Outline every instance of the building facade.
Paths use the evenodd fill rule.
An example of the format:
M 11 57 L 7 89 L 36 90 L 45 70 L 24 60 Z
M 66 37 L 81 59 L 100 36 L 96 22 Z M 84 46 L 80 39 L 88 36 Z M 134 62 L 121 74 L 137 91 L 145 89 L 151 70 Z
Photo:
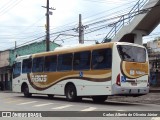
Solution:
M 10 50 L 5 50 L 7 51 L 1 51 L 0 54 L 0 88 L 1 90 L 8 89 L 9 89 L 11 85 L 10 80 L 11 76 L 10 72 L 11 74 L 10 70 L 11 72 L 11 67 L 9 66 L 10 62 L 9 64 L 9 58 Z
M 23 46 L 13 49 L 11 49 L 3 51 L 0 52 L 0 90 L 11 90 L 12 88 L 12 66 L 14 63 L 16 57 L 19 56 L 32 54 L 41 52 L 45 52 L 46 50 L 46 44 L 45 39 L 44 41 L 38 42 L 34 42 L 34 43 Z M 59 45 L 53 42 L 50 42 L 50 51 L 54 50 L 55 48 L 59 46 Z
M 150 72 L 150 85 L 154 87 L 159 87 L 160 85 L 160 40 L 158 39 L 156 40 L 154 40 L 147 43 L 147 47 L 149 56 Z

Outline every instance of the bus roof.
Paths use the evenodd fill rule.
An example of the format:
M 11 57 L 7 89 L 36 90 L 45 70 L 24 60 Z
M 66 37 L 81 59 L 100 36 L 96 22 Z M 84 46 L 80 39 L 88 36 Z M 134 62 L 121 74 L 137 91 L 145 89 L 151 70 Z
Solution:
M 31 57 L 31 55 L 24 55 L 23 56 L 19 56 L 14 60 L 18 62 L 18 61 L 22 61 L 23 59 L 27 59 Z
M 87 51 L 95 49 L 108 48 L 112 48 L 114 44 L 121 45 L 130 45 L 139 47 L 143 47 L 142 45 L 134 44 L 135 43 L 121 42 L 108 42 L 110 43 L 96 44 L 91 45 L 81 44 L 75 45 L 62 47 L 58 47 L 53 51 L 45 52 L 37 53 L 30 55 L 28 55 L 20 56 L 15 59 L 16 61 L 20 61 L 24 59 L 26 59 L 32 57 L 36 57 L 47 56 L 51 55 L 71 53 L 74 52 Z
M 89 45 L 78 45 L 74 46 L 76 45 L 72 46 L 69 46 L 65 47 L 57 48 L 53 51 L 39 53 L 33 54 L 32 57 L 38 57 L 46 55 L 45 56 L 51 55 L 54 54 L 52 55 L 57 54 L 63 54 L 70 53 L 74 52 L 87 51 L 95 49 L 106 48 L 112 48 L 114 43 L 112 42 L 108 43 L 99 44 Z

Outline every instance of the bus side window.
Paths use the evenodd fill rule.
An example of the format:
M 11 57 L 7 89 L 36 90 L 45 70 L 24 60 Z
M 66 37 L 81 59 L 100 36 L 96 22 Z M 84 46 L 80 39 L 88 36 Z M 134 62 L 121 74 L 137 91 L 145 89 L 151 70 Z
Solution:
M 109 48 L 105 49 L 93 50 L 92 55 L 92 69 L 106 69 L 111 68 L 112 60 L 112 58 L 111 49 L 107 49 Z
M 21 62 L 18 62 L 14 64 L 13 69 L 13 78 L 15 78 L 19 76 L 20 76 L 21 72 Z
M 30 73 L 31 71 L 32 63 L 32 59 L 25 59 L 23 60 L 22 69 L 22 73 Z
M 37 57 L 39 58 L 35 58 L 34 57 L 33 62 L 32 72 L 43 72 L 44 64 L 44 57 Z
M 85 52 L 80 52 L 74 53 L 73 68 L 75 70 L 86 70 L 90 69 L 90 60 L 91 52 L 89 51 L 83 51 Z
M 57 56 L 55 55 L 53 56 L 46 56 L 45 59 L 44 70 L 45 72 L 56 71 L 57 67 Z
M 60 71 L 72 70 L 72 62 L 73 54 L 71 53 L 67 54 L 63 54 L 58 56 L 58 66 L 57 70 Z

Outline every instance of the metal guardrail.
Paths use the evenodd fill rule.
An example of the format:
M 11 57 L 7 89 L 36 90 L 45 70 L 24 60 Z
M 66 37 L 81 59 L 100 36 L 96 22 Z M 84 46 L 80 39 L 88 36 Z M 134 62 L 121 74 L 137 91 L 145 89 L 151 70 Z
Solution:
M 141 12 L 141 10 L 144 6 L 149 0 L 139 0 L 130 11 L 128 14 L 121 16 L 119 20 L 111 25 L 113 25 L 113 26 L 111 30 L 110 31 L 103 40 L 102 43 L 106 42 L 110 42 L 116 35 L 120 29 L 124 26 L 129 24 L 133 19 L 133 18 Z

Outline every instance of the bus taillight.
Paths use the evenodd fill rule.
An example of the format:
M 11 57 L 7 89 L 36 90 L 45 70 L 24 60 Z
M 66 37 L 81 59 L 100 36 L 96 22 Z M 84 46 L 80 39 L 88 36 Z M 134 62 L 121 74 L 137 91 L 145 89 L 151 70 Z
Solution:
M 119 86 L 121 86 L 120 79 L 120 74 L 118 74 L 117 77 L 116 84 Z

